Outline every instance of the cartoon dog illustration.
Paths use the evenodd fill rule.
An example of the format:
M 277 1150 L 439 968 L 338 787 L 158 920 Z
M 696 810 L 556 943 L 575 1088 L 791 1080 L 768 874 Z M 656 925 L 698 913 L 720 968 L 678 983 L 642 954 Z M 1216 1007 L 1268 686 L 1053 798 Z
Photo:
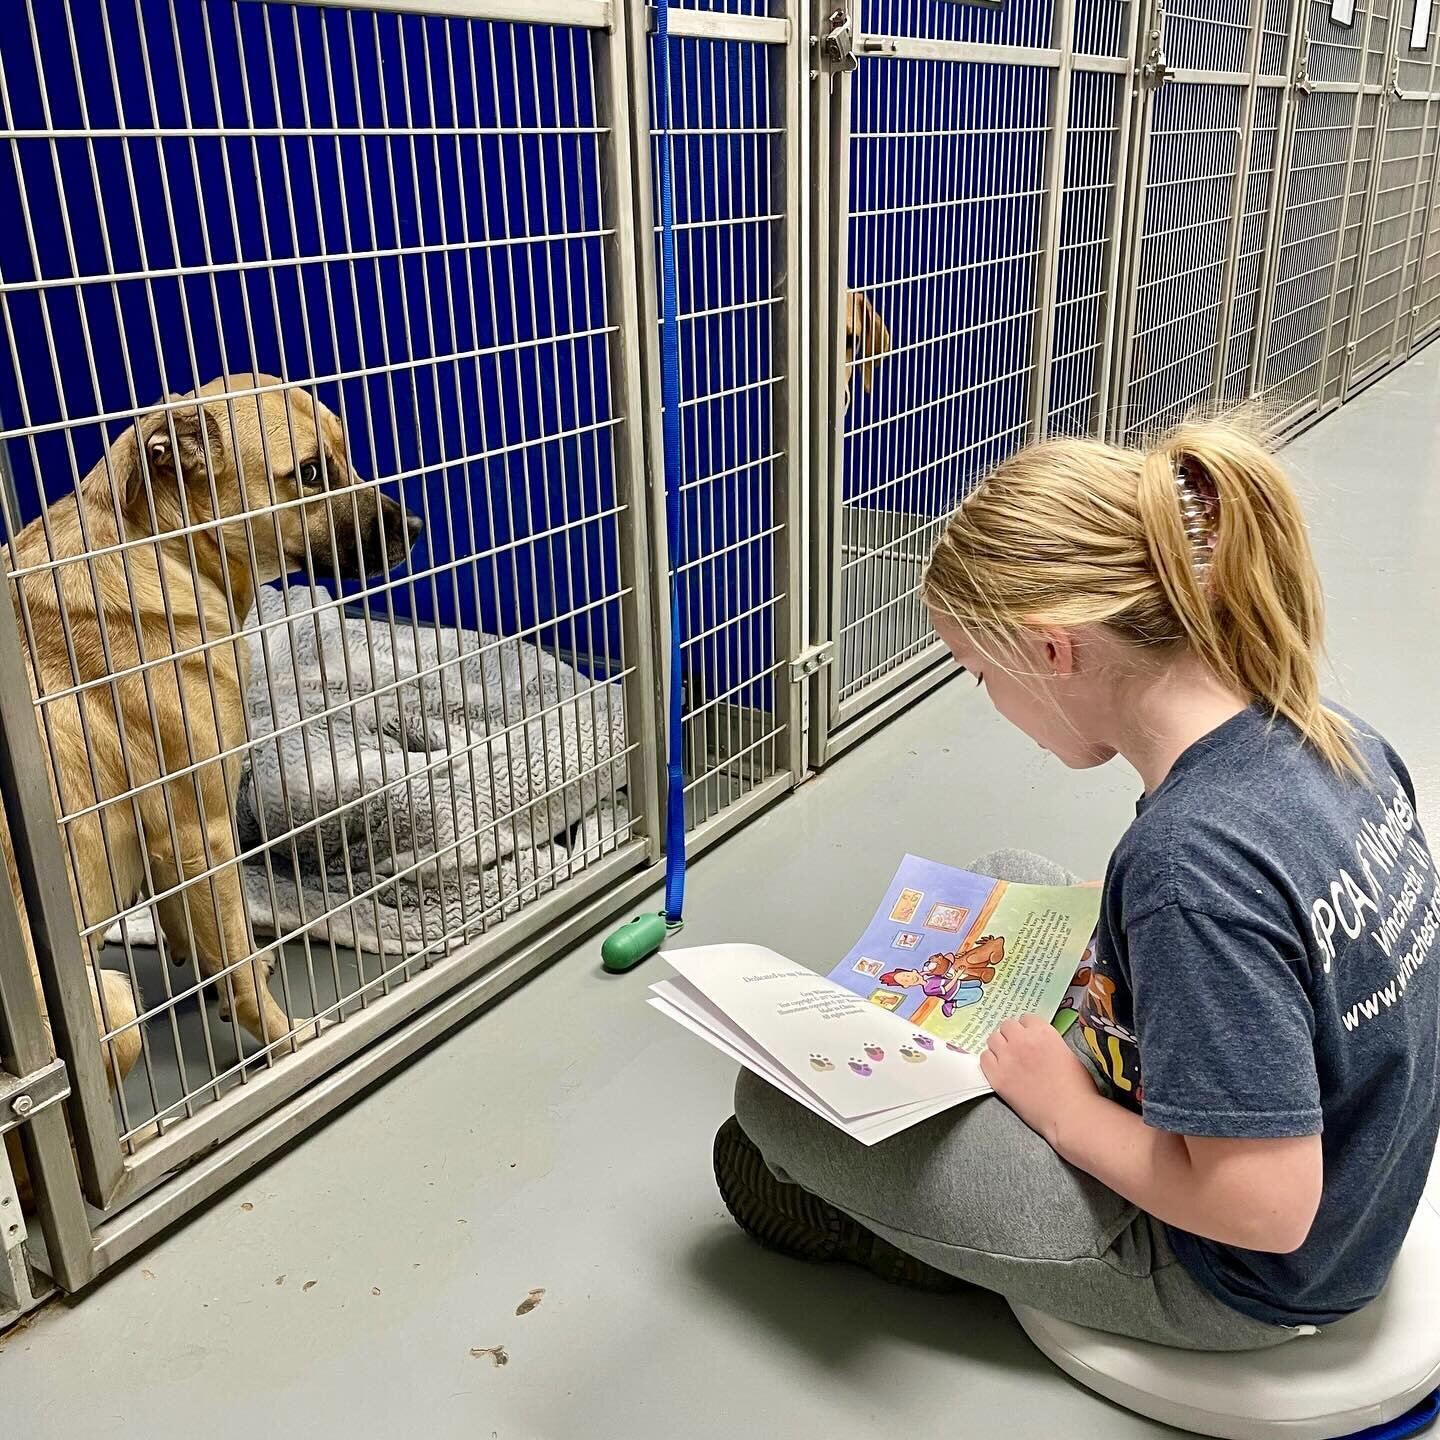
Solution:
M 1004 961 L 1005 943 L 1003 936 L 986 935 L 950 956 L 952 972 L 960 974 L 965 978 L 976 980 L 987 984 L 994 980 L 996 972 L 995 967 Z
M 892 970 L 879 977 L 881 985 L 905 989 L 919 987 L 925 996 L 940 999 L 942 1015 L 948 1018 L 957 1010 L 978 1002 L 983 996 L 983 984 L 980 979 L 959 972 L 950 967 L 954 956 L 941 953 L 927 959 L 919 969 L 909 967 Z

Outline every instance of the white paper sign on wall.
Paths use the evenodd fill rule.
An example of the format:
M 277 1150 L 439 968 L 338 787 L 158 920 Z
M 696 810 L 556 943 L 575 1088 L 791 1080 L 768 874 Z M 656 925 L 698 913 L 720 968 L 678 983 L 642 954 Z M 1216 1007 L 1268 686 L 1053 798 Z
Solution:
M 1415 7 L 1411 28 L 1410 49 L 1423 49 L 1427 47 L 1429 33 L 1433 0 L 1415 0 Z

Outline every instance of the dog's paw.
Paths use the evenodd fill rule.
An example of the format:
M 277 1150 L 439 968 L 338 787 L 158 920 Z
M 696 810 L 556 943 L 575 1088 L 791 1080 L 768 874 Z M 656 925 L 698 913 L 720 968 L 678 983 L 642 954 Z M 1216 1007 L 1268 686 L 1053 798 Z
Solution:
M 318 1038 L 322 1024 L 317 1020 L 287 1022 L 281 1033 L 282 1037 L 270 1043 L 269 1048 L 276 1058 L 293 1053 Z
M 295 1033 L 292 1040 L 297 1047 L 309 1044 L 319 1037 L 323 1026 L 319 1020 L 296 1022 Z

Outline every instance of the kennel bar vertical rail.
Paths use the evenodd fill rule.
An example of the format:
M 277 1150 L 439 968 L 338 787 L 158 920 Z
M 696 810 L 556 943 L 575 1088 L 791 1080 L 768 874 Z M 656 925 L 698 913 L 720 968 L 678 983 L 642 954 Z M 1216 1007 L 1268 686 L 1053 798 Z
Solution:
M 845 317 L 850 150 L 849 119 L 855 67 L 856 0 L 850 8 L 833 0 L 808 0 L 808 66 L 809 150 L 812 205 L 810 220 L 810 261 L 813 280 L 809 331 L 811 358 L 809 393 L 811 474 L 808 489 L 810 520 L 810 627 L 806 642 L 818 653 L 828 652 L 832 662 L 806 683 L 807 751 L 812 763 L 823 764 L 830 756 L 838 669 L 833 660 L 840 623 L 839 577 L 843 560 L 840 497 L 840 433 L 846 408 Z
M 776 583 L 785 600 L 777 633 L 786 670 L 777 675 L 777 701 L 786 738 L 784 769 L 796 784 L 809 769 L 808 694 L 811 682 L 806 671 L 809 571 L 805 513 L 809 503 L 807 413 L 809 394 L 805 335 L 812 294 L 805 233 L 814 216 L 807 216 L 807 198 L 803 185 L 804 159 L 808 142 L 808 80 L 806 50 L 802 42 L 808 0 L 785 0 L 786 46 L 771 48 L 771 86 L 782 95 L 783 141 L 772 158 L 771 194 L 784 196 L 784 239 L 772 257 L 772 288 L 783 297 L 774 334 L 774 364 L 786 378 L 777 398 L 776 433 L 785 438 L 780 485 L 786 519 L 785 543 L 778 548 Z

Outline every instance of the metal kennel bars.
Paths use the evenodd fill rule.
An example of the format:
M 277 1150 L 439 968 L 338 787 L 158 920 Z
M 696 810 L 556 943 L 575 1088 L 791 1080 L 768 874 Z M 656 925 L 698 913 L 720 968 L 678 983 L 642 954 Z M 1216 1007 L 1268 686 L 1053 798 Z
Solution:
M 945 651 L 930 635 L 916 592 L 921 569 L 946 513 L 997 458 L 1027 438 L 1062 430 L 1131 439 L 1199 407 L 1260 398 L 1282 432 L 1312 420 L 1403 359 L 1440 327 L 1436 143 L 1440 128 L 1436 26 L 1425 24 L 1429 0 L 1376 0 L 1343 19 L 1344 0 L 1006 0 L 1001 5 L 877 0 L 860 7 L 822 3 L 811 13 L 822 78 L 814 90 L 812 157 L 821 216 L 810 245 L 821 303 L 809 333 L 818 362 L 812 372 L 814 623 L 810 641 L 835 647 L 810 703 L 816 758 L 829 759 L 945 675 Z M 859 291 L 886 316 L 884 353 L 866 357 L 845 346 L 845 321 Z
M 1416 0 L 1378 0 L 1337 21 L 1328 0 L 720 0 L 671 8 L 671 94 L 656 91 L 654 12 L 636 0 L 15 0 L 0 42 L 0 425 L 0 480 L 10 606 L 0 606 L 0 780 L 17 881 L 0 896 L 0 1322 L 55 1284 L 74 1289 L 659 880 L 670 569 L 660 408 L 655 159 L 668 144 L 674 172 L 682 408 L 678 564 L 685 807 L 692 848 L 714 842 L 944 677 L 915 589 L 943 517 L 990 465 L 1027 439 L 1058 430 L 1130 437 L 1208 402 L 1264 396 L 1286 427 L 1321 415 L 1440 331 L 1437 27 L 1416 46 Z M 366 520 L 400 504 L 424 529 L 403 559 Z M 280 1020 L 247 1028 L 244 1001 L 264 989 Z M 92 877 L 77 914 L 66 867 Z M 348 563 L 380 535 L 381 566 Z

